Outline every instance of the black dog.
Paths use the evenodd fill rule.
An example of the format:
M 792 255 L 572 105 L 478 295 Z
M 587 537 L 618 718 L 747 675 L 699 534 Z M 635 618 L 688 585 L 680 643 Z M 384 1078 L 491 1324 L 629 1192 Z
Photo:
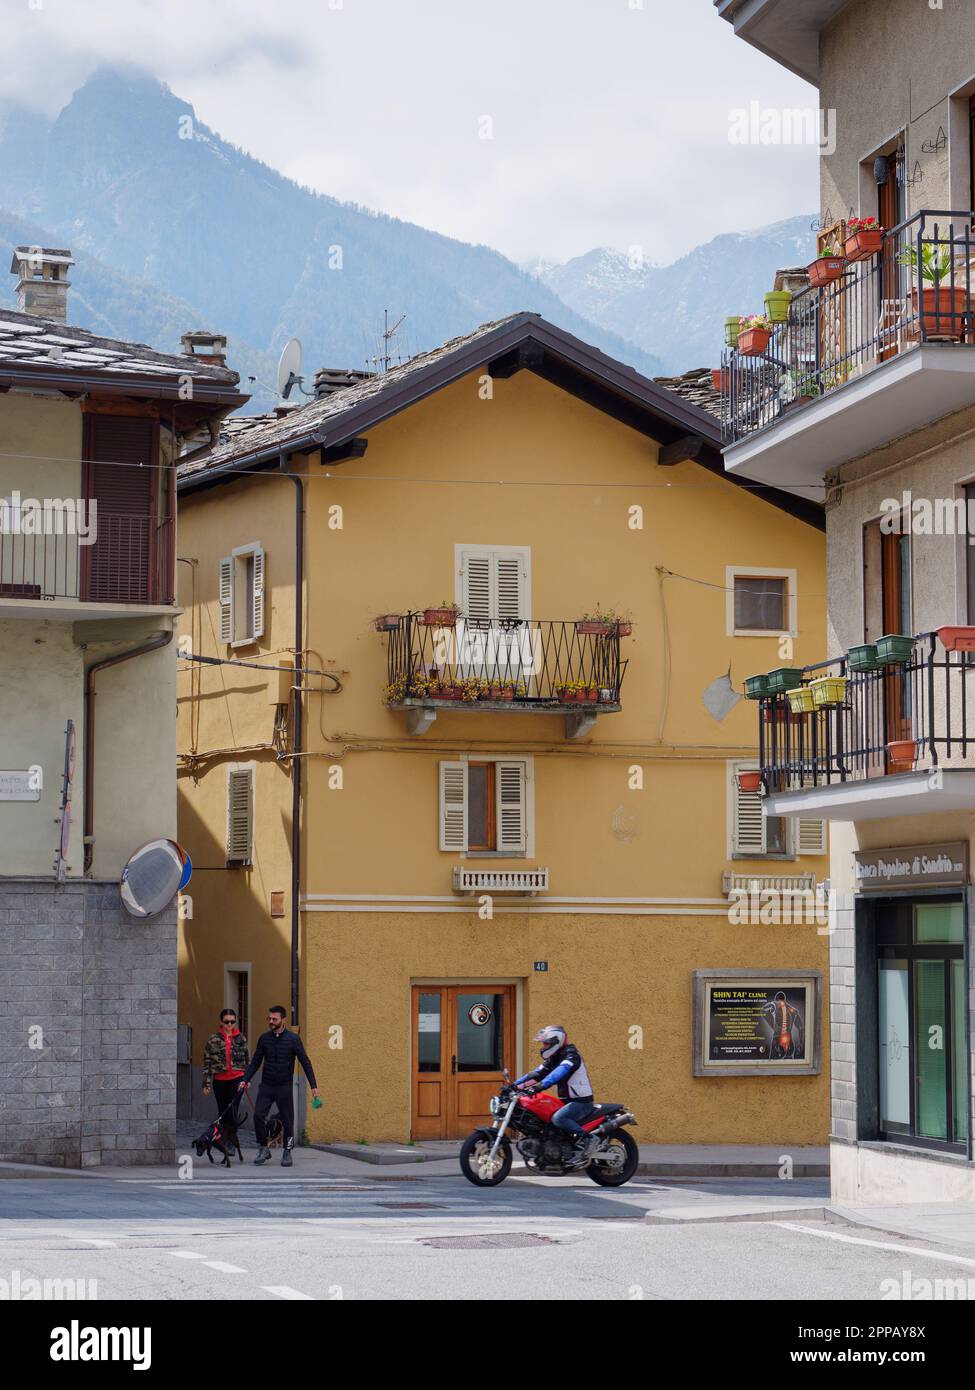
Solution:
M 197 1156 L 202 1158 L 205 1153 L 210 1162 L 215 1163 L 212 1154 L 214 1149 L 223 1156 L 221 1166 L 230 1167 L 230 1154 L 236 1150 L 239 1161 L 243 1163 L 243 1156 L 240 1145 L 237 1130 L 230 1116 L 213 1122 L 193 1143 Z

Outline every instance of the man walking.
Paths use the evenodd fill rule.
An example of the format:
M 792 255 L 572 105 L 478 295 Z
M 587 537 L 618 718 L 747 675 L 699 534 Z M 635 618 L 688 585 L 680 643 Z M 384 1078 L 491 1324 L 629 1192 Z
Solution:
M 294 1063 L 299 1062 L 311 1088 L 313 1097 L 318 1099 L 318 1089 L 312 1065 L 298 1035 L 284 1028 L 286 1012 L 283 1006 L 277 1005 L 269 1009 L 267 1019 L 269 1028 L 260 1038 L 240 1085 L 240 1091 L 246 1091 L 254 1074 L 263 1067 L 261 1082 L 254 1114 L 255 1130 L 259 1145 L 255 1163 L 262 1164 L 270 1160 L 271 1154 L 267 1144 L 267 1116 L 272 1103 L 276 1104 L 283 1125 L 283 1143 L 282 1166 L 292 1166 L 292 1157 L 294 1121 L 292 1087 Z

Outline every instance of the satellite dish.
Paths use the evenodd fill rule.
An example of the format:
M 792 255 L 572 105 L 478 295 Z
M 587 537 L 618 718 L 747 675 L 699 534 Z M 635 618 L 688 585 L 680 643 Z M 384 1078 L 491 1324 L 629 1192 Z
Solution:
M 302 349 L 300 341 L 296 338 L 291 338 L 286 344 L 280 356 L 277 372 L 277 389 L 280 396 L 287 399 L 294 385 L 301 380 L 300 376 L 302 356 Z
M 189 857 L 174 840 L 160 839 L 148 843 L 135 852 L 128 861 L 121 876 L 120 889 L 123 904 L 131 916 L 148 919 L 163 910 L 188 879 Z

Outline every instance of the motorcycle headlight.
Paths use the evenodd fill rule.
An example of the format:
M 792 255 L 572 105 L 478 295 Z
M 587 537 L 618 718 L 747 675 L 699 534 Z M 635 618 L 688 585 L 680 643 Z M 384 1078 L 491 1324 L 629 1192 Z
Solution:
M 497 1096 L 492 1096 L 489 1103 L 489 1110 L 492 1115 L 497 1115 L 500 1107 L 499 1101 Z

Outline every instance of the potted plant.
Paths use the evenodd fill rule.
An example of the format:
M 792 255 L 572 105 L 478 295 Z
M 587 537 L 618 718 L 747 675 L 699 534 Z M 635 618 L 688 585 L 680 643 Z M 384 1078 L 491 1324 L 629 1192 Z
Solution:
M 440 607 L 425 609 L 423 613 L 423 621 L 426 626 L 455 627 L 459 613 L 458 604 L 442 600 Z
M 780 393 L 783 411 L 787 411 L 799 406 L 807 405 L 822 392 L 818 380 L 812 375 L 805 372 L 793 377 L 791 373 L 786 373 Z
M 405 675 L 398 675 L 384 687 L 383 697 L 386 703 L 391 704 L 401 703 L 405 697 L 407 685 Z
M 762 783 L 762 775 L 760 771 L 756 770 L 754 771 L 741 771 L 737 773 L 737 781 L 739 789 L 742 793 L 753 793 L 761 791 Z
M 914 645 L 914 637 L 897 634 L 888 634 L 881 637 L 876 644 L 879 661 L 881 665 L 895 664 L 906 664 L 912 657 Z
M 430 692 L 430 681 L 421 673 L 415 673 L 409 682 L 408 691 L 410 698 L 422 699 L 428 696 Z
M 377 616 L 374 620 L 375 630 L 379 632 L 386 632 L 398 630 L 401 619 L 401 614 L 384 614 Z
M 886 746 L 889 760 L 888 766 L 891 773 L 911 771 L 916 757 L 917 747 L 916 740 L 911 739 L 889 741 Z
M 968 652 L 975 651 L 975 627 L 969 626 L 943 626 L 937 630 L 937 634 L 945 651 L 953 651 Z
M 783 695 L 790 689 L 798 687 L 802 682 L 803 672 L 802 668 L 777 668 L 768 674 L 767 678 L 768 684 L 768 695 Z
M 785 290 L 771 290 L 764 295 L 765 314 L 771 323 L 784 323 L 788 321 L 789 308 L 792 298 L 792 292 Z
M 598 684 L 594 681 L 583 683 L 582 698 L 589 703 L 594 703 L 598 702 L 599 694 L 599 689 Z
M 742 320 L 740 315 L 733 315 L 725 318 L 724 323 L 724 333 L 725 341 L 728 346 L 733 347 L 737 344 Z
M 847 235 L 844 250 L 848 264 L 869 259 L 880 252 L 885 231 L 876 217 L 851 218 L 847 224 Z
M 765 315 L 753 315 L 747 318 L 742 318 L 738 342 L 738 349 L 742 356 L 760 356 L 767 348 L 772 334 L 772 323 Z
M 611 687 L 599 687 L 599 703 L 614 703 L 616 699 L 616 693 Z
M 631 618 L 622 616 L 611 610 L 603 610 L 598 606 L 593 613 L 584 615 L 582 619 L 575 622 L 576 635 L 630 636 L 633 624 Z
M 744 688 L 745 698 L 751 700 L 760 700 L 769 694 L 768 674 L 761 674 L 747 677 L 744 682 Z
M 807 270 L 811 287 L 821 287 L 834 281 L 842 275 L 846 265 L 845 256 L 825 249 L 820 252 L 815 260 L 808 265 Z
M 876 644 L 860 644 L 850 648 L 847 656 L 849 670 L 856 672 L 867 672 L 877 670 L 882 664 L 878 653 Z
M 847 677 L 843 676 L 825 676 L 810 680 L 810 687 L 815 708 L 823 708 L 843 704 L 846 695 Z
M 787 691 L 791 711 L 795 714 L 803 714 L 812 713 L 815 707 L 812 690 L 809 686 L 803 685 Z
M 515 688 L 514 683 L 510 681 L 506 681 L 501 684 L 499 697 L 500 701 L 509 702 L 514 700 Z
M 574 702 L 575 694 L 574 683 L 570 682 L 566 682 L 556 686 L 555 690 L 557 697 L 560 702 L 565 704 Z
M 712 388 L 715 393 L 726 396 L 730 394 L 730 373 L 727 367 L 711 368 L 710 373 Z
M 963 274 L 958 277 L 963 282 L 945 286 L 942 282 L 951 279 L 954 245 L 951 240 L 922 242 L 919 259 L 917 245 L 904 248 L 899 258 L 900 263 L 911 268 L 929 288 L 914 287 L 911 292 L 912 318 L 916 324 L 919 317 L 923 336 L 957 340 L 965 336 L 966 315 L 970 315 L 971 308 Z

